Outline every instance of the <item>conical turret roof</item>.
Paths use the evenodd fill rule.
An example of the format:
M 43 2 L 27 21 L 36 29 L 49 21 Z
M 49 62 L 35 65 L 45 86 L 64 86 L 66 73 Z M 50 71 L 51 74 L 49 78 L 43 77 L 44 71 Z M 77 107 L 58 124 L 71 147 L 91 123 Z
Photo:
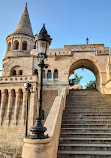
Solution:
M 30 20 L 27 7 L 27 2 L 25 6 L 25 7 L 20 19 L 16 29 L 14 33 L 15 34 L 23 34 L 27 35 L 32 36 L 34 37 L 32 29 Z

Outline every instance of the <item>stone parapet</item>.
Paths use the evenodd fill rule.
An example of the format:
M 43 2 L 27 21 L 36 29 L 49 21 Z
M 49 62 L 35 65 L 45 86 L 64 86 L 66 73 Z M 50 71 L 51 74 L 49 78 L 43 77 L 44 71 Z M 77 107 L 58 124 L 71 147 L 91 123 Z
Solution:
M 6 83 L 4 84 L 9 83 L 14 83 L 17 82 L 15 83 L 20 82 L 28 82 L 32 83 L 33 82 L 37 82 L 38 84 L 38 77 L 36 76 L 13 76 L 9 77 L 0 77 L 0 85 L 2 83 Z
M 68 93 L 67 88 L 63 88 L 62 92 L 61 93 L 59 97 L 58 95 L 55 99 L 48 116 L 44 125 L 47 129 L 48 130 L 44 133 L 47 135 L 48 133 L 49 138 L 45 139 L 34 139 L 36 140 L 28 139 L 24 139 L 24 143 L 23 147 L 22 158 L 32 158 L 30 157 L 37 158 L 57 158 L 58 143 L 59 139 L 60 130 L 61 126 L 62 114 L 65 107 L 66 98 L 67 94 Z

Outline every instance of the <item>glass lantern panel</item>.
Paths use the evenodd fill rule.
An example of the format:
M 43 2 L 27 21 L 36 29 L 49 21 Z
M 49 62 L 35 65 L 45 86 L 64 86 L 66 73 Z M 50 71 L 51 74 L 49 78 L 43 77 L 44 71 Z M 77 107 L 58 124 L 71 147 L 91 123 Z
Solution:
M 46 49 L 47 45 L 46 46 L 47 42 L 46 41 L 38 40 L 38 54 L 42 54 L 40 53 L 45 54 L 46 53 Z

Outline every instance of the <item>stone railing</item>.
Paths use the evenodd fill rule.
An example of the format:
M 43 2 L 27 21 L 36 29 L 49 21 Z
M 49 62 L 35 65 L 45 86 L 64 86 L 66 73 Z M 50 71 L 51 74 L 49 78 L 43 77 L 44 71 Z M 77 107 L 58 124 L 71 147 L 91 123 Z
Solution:
M 105 85 L 105 90 L 106 94 L 111 94 L 111 78 Z
M 65 107 L 66 97 L 68 92 L 67 88 L 63 88 L 61 93 L 59 97 L 58 95 L 55 99 L 48 116 L 44 125 L 47 129 L 48 130 L 44 133 L 47 135 L 48 133 L 49 138 L 45 139 L 35 139 L 37 140 L 27 139 L 25 137 L 24 142 L 23 150 L 22 154 L 22 158 L 32 158 L 30 157 L 37 158 L 35 157 L 42 158 L 57 158 L 58 145 L 59 141 L 59 137 L 61 125 L 63 111 Z
M 0 77 L 0 83 L 7 83 L 20 82 L 38 82 L 38 77 L 33 75 L 34 76 L 13 76 L 3 77 L 5 76 Z

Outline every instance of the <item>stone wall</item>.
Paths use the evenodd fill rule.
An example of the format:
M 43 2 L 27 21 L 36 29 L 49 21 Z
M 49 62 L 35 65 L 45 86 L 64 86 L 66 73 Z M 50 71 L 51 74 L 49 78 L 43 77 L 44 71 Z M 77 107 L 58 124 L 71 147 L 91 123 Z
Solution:
M 51 108 L 55 98 L 58 94 L 58 91 L 56 90 L 43 90 L 43 109 L 45 112 L 44 119 L 46 120 L 47 117 L 50 110 L 50 108 Z

